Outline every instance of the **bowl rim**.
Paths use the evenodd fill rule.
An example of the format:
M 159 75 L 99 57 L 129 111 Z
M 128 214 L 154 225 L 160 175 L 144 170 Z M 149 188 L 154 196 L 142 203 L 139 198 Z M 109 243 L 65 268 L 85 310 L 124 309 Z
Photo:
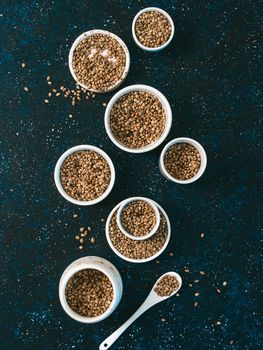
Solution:
M 81 34 L 75 39 L 70 49 L 68 59 L 68 64 L 70 72 L 72 76 L 78 85 L 87 90 L 96 93 L 106 93 L 114 90 L 120 86 L 126 78 L 129 71 L 130 65 L 130 54 L 127 46 L 121 38 L 115 34 L 109 31 L 100 29 L 92 29 Z M 111 86 L 106 90 L 98 90 L 86 87 L 85 85 L 78 81 L 73 68 L 72 65 L 73 55 L 76 48 L 83 39 L 90 36 L 94 35 L 97 34 L 103 34 L 111 36 L 113 38 L 118 41 L 118 42 L 122 47 L 125 53 L 126 63 L 125 61 L 125 66 L 121 79 Z
M 194 182 L 200 178 L 203 174 L 206 168 L 207 164 L 207 156 L 205 150 L 201 144 L 197 141 L 191 138 L 185 137 L 178 137 L 168 142 L 161 152 L 159 160 L 159 166 L 160 170 L 165 177 L 171 181 L 176 183 L 183 184 L 189 184 Z M 167 151 L 172 145 L 176 144 L 179 143 L 187 143 L 195 147 L 199 153 L 201 158 L 201 162 L 200 167 L 198 171 L 192 178 L 185 180 L 180 180 L 175 178 L 169 174 L 165 167 L 164 162 L 164 158 Z
M 124 260 L 134 263 L 145 263 L 153 260 L 163 253 L 163 252 L 167 247 L 170 240 L 171 234 L 171 226 L 169 218 L 163 207 L 153 200 L 151 201 L 154 203 L 164 216 L 167 222 L 168 233 L 167 234 L 167 238 L 164 244 L 160 250 L 155 254 L 145 259 L 135 259 L 129 258 L 121 254 L 114 246 L 111 241 L 109 233 L 109 227 L 110 221 L 114 213 L 118 208 L 125 200 L 123 200 L 114 207 L 111 211 L 107 219 L 106 223 L 105 230 L 107 241 L 114 253 Z
M 84 323 L 95 323 L 101 321 L 106 318 L 114 311 L 117 306 L 118 300 L 117 296 L 119 292 L 116 284 L 113 279 L 105 269 L 97 263 L 96 263 L 95 259 L 99 258 L 100 260 L 105 262 L 111 266 L 113 266 L 120 276 L 119 272 L 115 266 L 109 261 L 103 258 L 94 256 L 85 256 L 74 261 L 64 270 L 60 278 L 59 285 L 59 297 L 61 305 L 65 312 L 72 318 L 77 321 Z M 98 316 L 92 317 L 84 316 L 77 313 L 77 312 L 70 308 L 66 298 L 66 287 L 69 280 L 73 275 L 80 271 L 85 269 L 95 269 L 100 271 L 106 275 L 109 279 L 113 288 L 113 298 L 109 306 L 105 312 Z M 89 261 L 84 261 L 87 257 Z M 120 293 L 122 294 L 122 284 Z
M 139 11 L 135 16 L 132 23 L 132 35 L 135 42 L 140 48 L 146 51 L 153 52 L 161 51 L 163 49 L 169 45 L 173 38 L 175 29 L 174 27 L 174 23 L 170 15 L 164 10 L 158 7 L 146 7 Z M 160 46 L 152 48 L 150 48 L 144 45 L 138 40 L 135 29 L 135 25 L 138 18 L 141 14 L 146 12 L 150 12 L 151 11 L 157 11 L 163 14 L 168 20 L 171 26 L 171 34 L 169 38 L 165 43 Z
M 149 198 L 145 197 L 130 197 L 123 201 L 123 202 L 119 207 L 117 211 L 117 223 L 119 227 L 119 228 L 122 232 L 124 234 L 129 238 L 134 240 L 138 240 L 138 241 L 147 239 L 149 238 L 156 233 L 159 227 L 160 223 L 160 214 L 158 209 L 154 202 Z M 156 218 L 156 222 L 153 227 L 146 235 L 142 236 L 135 236 L 125 230 L 124 226 L 122 225 L 121 218 L 122 210 L 127 206 L 132 203 L 137 201 L 143 201 L 150 205 L 153 209 L 155 213 Z
M 133 84 L 135 85 L 130 85 L 118 91 L 111 99 L 108 103 L 105 111 L 104 118 L 104 122 L 107 134 L 113 143 L 119 148 L 127 152 L 132 153 L 145 153 L 151 151 L 159 146 L 165 139 L 168 135 L 170 131 L 172 124 L 172 111 L 169 103 L 166 97 L 157 89 L 148 85 L 140 84 Z M 142 91 L 150 93 L 158 98 L 162 106 L 165 111 L 166 117 L 166 121 L 163 133 L 162 133 L 161 137 L 152 143 L 144 147 L 140 148 L 130 148 L 126 146 L 118 140 L 115 137 L 111 129 L 110 124 L 110 114 L 114 104 L 116 103 L 118 99 L 127 94 L 134 91 Z
M 84 206 L 94 205 L 100 202 L 106 198 L 110 193 L 114 185 L 116 176 L 115 169 L 112 161 L 108 154 L 101 149 L 95 146 L 84 144 L 78 145 L 70 148 L 63 153 L 59 158 L 56 164 L 54 171 L 54 178 L 55 184 L 60 194 L 67 200 L 72 203 L 77 205 Z M 102 195 L 96 198 L 89 201 L 83 201 L 75 199 L 68 194 L 64 189 L 61 182 L 60 177 L 60 170 L 63 163 L 68 156 L 80 150 L 89 150 L 94 151 L 101 155 L 107 162 L 110 168 L 111 173 L 111 177 L 109 185 L 105 192 L 102 193 Z

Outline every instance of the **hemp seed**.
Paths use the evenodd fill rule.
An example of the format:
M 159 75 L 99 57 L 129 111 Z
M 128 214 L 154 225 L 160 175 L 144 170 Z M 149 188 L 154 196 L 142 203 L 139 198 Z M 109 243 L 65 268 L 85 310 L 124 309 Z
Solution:
M 122 213 L 121 222 L 126 231 L 135 236 L 144 236 L 150 232 L 156 223 L 156 219 L 155 212 L 152 206 L 146 202 L 142 200 L 138 200 L 130 203 L 125 207 L 123 209 Z
M 200 167 L 201 163 L 201 158 L 199 153 L 195 147 L 187 143 L 178 143 L 171 146 L 167 151 L 164 157 L 164 165 L 168 173 L 173 177 L 180 180 L 187 180 L 191 178 L 196 175 Z
M 109 279 L 105 274 L 98 270 L 94 269 L 84 269 L 74 274 L 69 280 L 66 287 L 66 299 L 69 306 L 72 310 L 83 316 L 90 317 L 95 317 L 100 315 L 104 313 L 109 307 L 113 299 L 113 288 L 111 283 Z
M 168 275 L 170 274 L 163 276 L 157 284 L 157 285 L 154 290 L 159 296 L 169 296 L 178 289 L 179 285 L 179 281 L 177 279 L 174 275 Z
M 166 119 L 166 115 L 161 103 L 157 97 L 150 93 L 142 91 L 133 91 L 119 98 L 113 106 L 110 115 L 110 125 L 115 138 L 120 142 L 130 148 L 141 148 L 151 144 L 161 137 L 165 127 Z
M 115 85 L 122 77 L 125 69 L 126 61 L 125 51 L 119 42 L 114 38 L 106 34 L 94 34 L 94 35 L 87 37 L 80 42 L 76 48 L 73 54 L 72 66 L 77 78 L 79 82 L 86 86 L 87 89 L 92 89 L 100 91 L 104 91 Z
M 141 241 L 131 239 L 122 233 L 118 226 L 116 218 L 118 207 L 111 218 L 109 225 L 109 233 L 110 239 L 114 247 L 123 255 L 127 257 L 132 259 L 136 259 L 140 260 L 148 258 L 154 255 L 160 251 L 165 243 L 167 238 L 168 232 L 168 227 L 167 222 L 163 214 L 160 211 L 160 225 L 158 229 L 154 235 L 149 238 L 145 240 L 139 240 Z
M 170 23 L 167 17 L 158 11 L 149 11 L 141 14 L 136 21 L 135 26 L 135 33 L 137 38 L 141 44 L 147 47 L 152 48 L 160 47 L 168 41 L 172 33 L 172 28 Z
M 85 150 L 75 152 L 67 157 L 61 166 L 60 175 L 61 182 L 64 189 L 72 198 L 83 201 L 88 201 L 99 197 L 106 191 L 109 185 L 111 177 L 111 173 L 109 165 L 103 156 L 94 151 Z

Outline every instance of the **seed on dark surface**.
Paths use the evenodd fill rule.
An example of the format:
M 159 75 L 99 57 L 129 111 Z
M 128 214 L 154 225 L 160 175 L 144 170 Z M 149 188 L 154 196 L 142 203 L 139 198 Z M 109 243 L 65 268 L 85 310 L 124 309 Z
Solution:
M 137 19 L 135 25 L 135 33 L 137 38 L 141 44 L 147 47 L 151 48 L 155 48 L 161 46 L 166 43 L 169 39 L 172 33 L 172 28 L 170 23 L 166 16 L 158 11 L 149 11 L 141 14 Z
M 179 285 L 180 285 L 178 280 L 177 279 L 174 275 L 168 275 L 170 274 L 163 276 L 157 284 L 157 285 L 154 290 L 159 296 L 169 296 L 178 289 Z
M 69 280 L 66 287 L 66 299 L 69 306 L 72 310 L 83 316 L 90 317 L 95 317 L 100 315 L 104 313 L 109 307 L 113 299 L 113 288 L 111 283 L 109 279 L 105 274 L 98 270 L 94 269 L 86 269 L 78 272 L 73 275 Z
M 200 154 L 195 147 L 187 143 L 178 143 L 171 146 L 167 151 L 164 157 L 164 165 L 168 173 L 173 177 L 180 180 L 187 180 L 195 176 L 200 168 L 201 162 Z
M 28 92 L 29 90 L 29 88 L 28 87 L 24 87 L 24 91 Z
M 113 106 L 110 115 L 110 124 L 114 137 L 121 143 L 130 148 L 140 148 L 148 146 L 160 138 L 164 131 L 166 120 L 166 114 L 161 103 L 157 97 L 150 93 L 142 91 L 133 91 L 119 98 Z

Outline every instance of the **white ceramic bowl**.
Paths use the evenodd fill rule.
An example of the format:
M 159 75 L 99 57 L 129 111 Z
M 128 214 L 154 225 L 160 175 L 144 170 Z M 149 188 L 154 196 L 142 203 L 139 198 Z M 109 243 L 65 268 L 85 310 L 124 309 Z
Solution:
M 168 179 L 173 182 L 175 182 L 181 184 L 189 184 L 199 179 L 205 171 L 207 163 L 207 158 L 206 153 L 202 145 L 193 139 L 185 137 L 181 137 L 173 140 L 168 143 L 164 148 L 161 153 L 159 161 L 159 167 L 162 174 Z M 191 178 L 187 180 L 180 180 L 173 177 L 169 174 L 164 165 L 164 158 L 167 151 L 172 145 L 173 145 L 178 143 L 187 143 L 191 145 L 196 148 L 200 155 L 201 161 L 200 167 L 196 175 Z
M 132 33 L 135 43 L 142 49 L 146 51 L 153 52 L 161 51 L 162 50 L 168 46 L 172 40 L 174 35 L 174 23 L 172 19 L 167 12 L 159 8 L 155 7 L 147 7 L 138 12 L 134 18 L 132 24 Z M 142 13 L 148 12 L 151 11 L 157 11 L 164 15 L 168 20 L 171 26 L 171 33 L 170 37 L 167 42 L 160 46 L 159 47 L 151 48 L 144 46 L 138 39 L 136 35 L 135 29 L 135 25 L 138 18 Z
M 82 206 L 86 206 L 93 205 L 98 203 L 107 197 L 111 191 L 114 185 L 115 181 L 115 169 L 111 159 L 104 151 L 97 147 L 89 145 L 79 145 L 69 149 L 61 155 L 56 164 L 54 172 L 54 178 L 56 186 L 61 195 L 70 202 L 74 204 Z M 64 189 L 61 183 L 60 176 L 60 170 L 63 163 L 66 158 L 73 153 L 81 150 L 89 150 L 94 151 L 103 156 L 109 165 L 111 173 L 111 177 L 109 185 L 106 191 L 100 196 L 94 199 L 89 201 L 85 201 L 77 200 L 71 197 Z
M 158 90 L 150 86 L 146 85 L 131 85 L 120 90 L 113 96 L 109 102 L 105 111 L 105 117 L 104 119 L 106 131 L 111 140 L 116 146 L 125 151 L 131 153 L 144 153 L 152 150 L 159 146 L 163 142 L 167 136 L 170 130 L 172 123 L 172 113 L 170 105 L 168 101 L 164 95 Z M 114 104 L 123 96 L 133 91 L 142 91 L 150 93 L 154 95 L 158 98 L 162 105 L 166 114 L 166 122 L 165 127 L 163 133 L 159 139 L 147 146 L 140 148 L 130 148 L 125 145 L 115 138 L 110 126 L 110 114 Z
M 117 307 L 121 299 L 123 290 L 123 286 L 121 277 L 118 271 L 114 265 L 105 259 L 95 256 L 87 256 L 76 260 L 67 267 L 63 273 L 60 279 L 59 286 L 59 296 L 60 302 L 65 312 L 72 318 L 77 321 L 85 323 L 95 323 L 103 320 L 109 316 Z M 100 271 L 108 277 L 111 282 L 113 289 L 113 299 L 108 309 L 102 314 L 96 317 L 86 317 L 79 314 L 72 310 L 69 306 L 67 302 L 65 292 L 67 284 L 70 278 L 76 273 L 84 269 L 95 269 Z
M 160 224 L 160 214 L 158 209 L 154 202 L 148 198 L 144 197 L 130 197 L 123 201 L 119 208 L 117 212 L 117 223 L 119 227 L 120 230 L 129 238 L 135 240 L 144 240 L 149 238 L 156 233 Z M 143 236 L 135 236 L 131 234 L 123 227 L 121 217 L 122 219 L 122 212 L 125 207 L 132 203 L 137 201 L 143 201 L 149 204 L 153 209 L 155 213 L 156 221 L 155 225 L 153 227 L 148 233 Z
M 127 257 L 119 252 L 114 246 L 111 241 L 109 231 L 109 225 L 112 217 L 115 212 L 119 206 L 123 204 L 124 200 L 114 207 L 109 215 L 107 220 L 105 229 L 107 241 L 114 253 L 124 260 L 134 263 L 143 263 L 148 262 L 157 258 L 166 248 L 169 242 L 171 234 L 171 228 L 170 221 L 166 213 L 162 207 L 157 203 L 155 201 L 151 201 L 154 203 L 164 216 L 167 222 L 168 232 L 166 241 L 163 246 L 157 253 L 152 256 L 145 259 L 132 259 Z
M 70 71 L 75 81 L 82 87 L 87 90 L 92 91 L 98 93 L 105 93 L 113 90 L 117 88 L 125 79 L 128 73 L 130 65 L 130 56 L 129 51 L 125 43 L 116 35 L 106 30 L 95 29 L 83 33 L 78 37 L 76 39 L 72 45 L 72 46 L 69 53 L 68 62 Z M 126 61 L 125 67 L 124 71 L 120 80 L 106 90 L 102 90 L 104 91 L 89 88 L 80 82 L 79 81 L 76 76 L 73 67 L 72 68 L 73 55 L 76 48 L 83 39 L 90 36 L 94 35 L 96 34 L 103 34 L 108 35 L 113 38 L 117 40 L 118 42 L 122 47 L 125 53 Z

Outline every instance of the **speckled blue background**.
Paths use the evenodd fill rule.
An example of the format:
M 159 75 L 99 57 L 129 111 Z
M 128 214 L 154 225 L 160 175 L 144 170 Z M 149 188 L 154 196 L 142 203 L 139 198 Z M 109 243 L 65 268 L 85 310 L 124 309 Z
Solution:
M 1 59 L 1 192 L 1 307 L 0 350 L 97 349 L 102 340 L 117 328 L 143 301 L 157 277 L 168 270 L 175 270 L 182 274 L 184 285 L 179 295 L 151 309 L 132 325 L 113 347 L 117 350 L 150 350 L 262 349 L 263 339 L 260 333 L 259 297 L 261 256 L 259 252 L 262 193 L 260 187 L 262 180 L 262 91 L 259 84 L 262 79 L 262 51 L 260 45 L 260 10 L 263 1 L 69 1 L 1 1 L 2 46 Z M 165 181 L 158 169 L 158 159 L 162 146 L 149 154 L 133 155 L 121 151 L 112 144 L 106 134 L 103 121 L 104 111 L 103 102 L 108 102 L 113 93 L 98 96 L 92 101 L 81 101 L 74 111 L 65 98 L 53 98 L 48 106 L 44 103 L 48 90 L 46 76 L 50 75 L 54 86 L 74 86 L 67 64 L 67 57 L 71 43 L 82 32 L 94 28 L 107 29 L 119 35 L 128 45 L 131 56 L 131 69 L 124 86 L 136 83 L 149 84 L 161 90 L 171 103 L 173 114 L 173 126 L 166 142 L 175 137 L 184 136 L 192 137 L 202 143 L 208 154 L 208 167 L 203 177 L 193 185 L 181 186 Z M 103 256 L 115 264 L 123 277 L 124 293 L 119 308 L 106 320 L 96 325 L 83 325 L 70 319 L 61 308 L 58 298 L 58 281 L 64 269 L 81 255 L 74 237 L 79 227 L 91 225 L 97 242 L 85 245 L 84 254 Z M 102 219 L 106 219 L 112 208 L 121 200 L 132 195 L 150 196 L 167 210 L 172 224 L 172 237 L 168 247 L 159 260 L 140 265 L 130 264 L 117 257 L 110 249 L 106 241 Z M 97 206 L 86 208 L 79 208 L 67 202 L 58 194 L 53 181 L 53 170 L 57 159 L 68 147 L 83 143 L 91 144 L 104 148 L 112 158 L 117 170 L 116 186 L 108 198 Z M 145 53 L 134 44 L 131 33 L 132 20 L 137 11 L 148 5 L 156 5 L 168 10 L 175 23 L 175 37 L 171 45 L 163 52 L 155 54 Z M 24 85 L 31 89 L 28 93 L 24 91 Z M 189 287 L 198 278 L 200 283 Z M 26 62 L 26 69 L 21 67 L 21 62 Z M 199 297 L 194 297 L 194 292 L 201 292 Z M 198 308 L 193 306 L 195 300 L 199 302 Z M 204 271 L 206 276 L 200 276 L 199 271 Z M 191 272 L 184 272 L 186 266 Z

